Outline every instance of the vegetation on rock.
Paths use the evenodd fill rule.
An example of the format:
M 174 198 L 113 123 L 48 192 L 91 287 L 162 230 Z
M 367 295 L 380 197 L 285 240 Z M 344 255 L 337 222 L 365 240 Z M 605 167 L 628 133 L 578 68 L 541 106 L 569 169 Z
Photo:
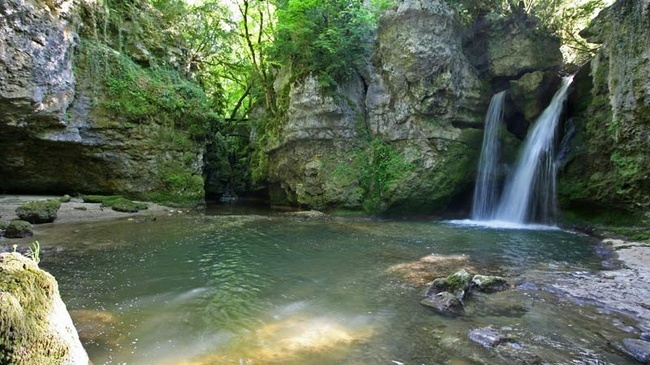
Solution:
M 148 209 L 148 204 L 144 203 L 136 202 L 129 200 L 121 196 L 111 196 L 91 195 L 83 196 L 83 201 L 87 203 L 101 203 L 101 207 L 109 207 L 116 211 L 123 212 L 127 212 L 134 213 L 139 211 Z
M 35 224 L 53 222 L 57 217 L 57 213 L 61 205 L 61 201 L 58 199 L 30 201 L 23 204 L 16 209 L 16 215 L 22 220 Z
M 39 269 L 35 262 L 17 253 L 1 253 L 0 258 L 0 285 L 3 289 L 0 295 L 0 358 L 4 364 L 24 365 L 39 364 L 48 365 L 71 364 L 83 360 L 88 361 L 84 351 L 78 356 L 75 350 L 82 349 L 73 328 L 60 328 L 54 324 L 51 313 L 55 310 L 55 297 L 59 295 L 57 283 L 51 275 Z M 70 331 L 70 338 L 74 332 L 77 345 L 72 345 L 64 335 L 64 331 Z
M 8 225 L 5 230 L 4 235 L 7 238 L 20 238 L 31 237 L 33 234 L 32 226 L 29 222 L 21 220 L 12 220 Z

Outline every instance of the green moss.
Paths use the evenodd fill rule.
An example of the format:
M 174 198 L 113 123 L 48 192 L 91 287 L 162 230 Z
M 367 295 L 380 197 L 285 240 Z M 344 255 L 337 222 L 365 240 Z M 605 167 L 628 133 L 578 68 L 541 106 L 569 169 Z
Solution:
M 145 68 L 137 64 L 127 55 L 113 49 L 99 41 L 91 39 L 83 39 L 78 48 L 79 52 L 76 58 L 76 73 L 93 80 L 97 104 L 111 114 L 134 123 L 155 123 L 180 128 L 184 134 L 195 140 L 205 139 L 212 125 L 218 124 L 220 119 L 214 111 L 210 100 L 199 86 L 183 77 L 180 73 L 170 68 L 159 67 Z M 105 118 L 109 124 L 111 118 Z
M 34 224 L 53 222 L 57 217 L 57 213 L 61 205 L 60 199 L 51 199 L 49 200 L 30 201 L 23 204 L 16 209 L 16 213 L 21 219 Z
M 204 194 L 204 181 L 201 175 L 194 174 L 188 169 L 183 161 L 161 161 L 159 164 L 160 168 L 158 176 L 157 189 L 145 195 L 148 200 L 166 205 L 175 206 L 195 206 L 203 202 Z
M 111 196 L 91 195 L 87 195 L 82 197 L 85 203 L 101 203 L 101 207 L 109 207 L 116 211 L 123 212 L 129 212 L 134 213 L 139 211 L 148 209 L 148 205 L 145 203 L 135 202 L 127 199 L 121 196 Z
M 120 196 L 114 196 L 94 195 L 84 195 L 83 197 L 82 195 L 83 202 L 88 203 L 101 203 L 103 204 L 105 202 L 117 200 L 123 198 Z
M 148 205 L 145 203 L 140 203 L 128 200 L 129 199 L 117 199 L 119 200 L 112 201 L 110 206 L 114 210 L 120 212 L 136 213 L 137 211 L 148 209 Z
M 396 186 L 408 176 L 413 169 L 413 165 L 407 163 L 399 151 L 389 144 L 379 139 L 371 139 L 362 143 L 357 147 L 353 149 L 346 160 L 328 161 L 330 167 L 332 184 L 338 186 L 357 187 L 361 190 L 360 194 L 363 198 L 362 206 L 364 211 L 369 214 L 375 214 L 382 213 L 387 209 L 390 197 Z
M 450 275 L 446 278 L 446 282 L 448 287 L 448 291 L 452 292 L 461 291 L 459 290 L 465 291 L 468 289 L 471 283 L 472 277 L 473 276 L 464 269 Z
M 4 231 L 7 227 L 9 223 L 5 221 L 0 221 L 0 231 Z
M 17 253 L 1 253 L 0 258 L 0 305 L 0 360 L 3 364 L 22 365 L 31 365 L 36 364 L 49 365 L 60 364 L 68 354 L 69 350 L 67 346 L 57 338 L 57 334 L 50 331 L 47 321 L 47 315 L 52 309 L 53 298 L 58 291 L 56 282 L 52 276 L 39 269 L 35 262 Z

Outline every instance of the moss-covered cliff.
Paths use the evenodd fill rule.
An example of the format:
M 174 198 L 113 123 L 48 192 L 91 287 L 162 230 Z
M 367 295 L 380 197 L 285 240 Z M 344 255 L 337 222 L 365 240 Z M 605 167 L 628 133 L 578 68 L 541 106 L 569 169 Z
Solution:
M 578 129 L 574 152 L 560 179 L 560 192 L 564 207 L 590 216 L 599 213 L 611 216 L 616 216 L 613 212 L 617 210 L 641 216 L 650 210 L 650 160 L 648 156 L 650 139 L 650 1 L 620 0 L 600 14 L 583 34 L 592 42 L 600 43 L 601 47 L 596 57 L 582 70 L 577 79 L 577 88 L 572 105 L 577 115 L 576 122 Z
M 184 73 L 183 38 L 172 31 L 160 12 L 145 1 L 65 1 L 53 3 L 39 0 L 25 2 L 3 2 L 0 10 L 12 15 L 2 18 L 2 46 L 7 50 L 0 61 L 0 78 L 3 82 L 0 98 L 0 181 L 0 191 L 42 193 L 109 193 L 167 202 L 194 204 L 203 199 L 202 158 L 206 134 L 218 120 L 204 91 Z
M 355 76 L 339 81 L 336 88 L 322 89 L 316 76 L 288 77 L 282 72 L 276 83 L 276 92 L 285 103 L 277 109 L 285 112 L 280 117 L 258 127 L 261 177 L 268 179 L 271 202 L 319 209 L 340 208 L 365 211 L 371 213 L 438 214 L 457 202 L 463 205 L 472 186 L 480 148 L 484 114 L 492 93 L 511 87 L 508 112 L 509 128 L 523 137 L 528 126 L 542 110 L 540 99 L 552 96 L 555 79 L 550 73 L 561 67 L 560 44 L 554 37 L 527 29 L 526 21 L 515 17 L 492 20 L 480 19 L 483 28 L 461 24 L 457 13 L 445 0 L 403 1 L 384 10 L 378 22 L 372 51 L 363 67 L 355 69 Z

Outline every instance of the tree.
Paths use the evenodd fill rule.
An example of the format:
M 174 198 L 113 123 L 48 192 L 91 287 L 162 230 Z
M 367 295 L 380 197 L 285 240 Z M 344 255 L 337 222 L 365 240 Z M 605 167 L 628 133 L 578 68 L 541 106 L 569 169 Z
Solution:
M 357 66 L 364 62 L 371 46 L 371 37 L 376 23 L 375 14 L 365 7 L 362 0 L 281 0 L 278 5 L 278 22 L 275 41 L 271 50 L 271 56 L 276 63 L 283 66 L 290 66 L 294 77 L 299 78 L 309 74 L 316 74 L 322 87 L 331 87 L 349 78 Z

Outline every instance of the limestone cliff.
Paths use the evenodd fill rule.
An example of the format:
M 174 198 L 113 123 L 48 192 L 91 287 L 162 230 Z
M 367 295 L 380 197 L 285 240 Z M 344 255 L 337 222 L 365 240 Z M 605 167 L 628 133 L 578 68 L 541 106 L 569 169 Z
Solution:
M 561 63 L 558 41 L 547 41 L 544 45 L 554 44 L 557 49 L 540 48 L 525 31 L 518 31 L 519 24 L 509 23 L 478 36 L 489 39 L 491 51 L 483 70 L 482 60 L 473 56 L 474 45 L 463 42 L 464 30 L 454 12 L 444 0 L 404 0 L 381 15 L 376 35 L 374 51 L 365 69 L 358 70 L 358 76 L 340 85 L 334 94 L 320 91 L 314 76 L 292 83 L 278 83 L 278 93 L 285 89 L 288 102 L 286 117 L 273 143 L 267 144 L 272 203 L 296 205 L 320 209 L 327 208 L 364 209 L 371 212 L 406 213 L 440 213 L 455 197 L 471 188 L 481 142 L 484 113 L 492 93 L 509 87 L 509 82 L 517 83 L 520 91 L 511 97 L 511 114 L 526 122 L 521 133 L 525 136 L 527 125 L 542 109 L 530 103 L 530 97 L 516 97 L 546 87 L 546 93 L 555 91 L 548 85 L 554 81 L 545 74 L 557 69 Z M 512 50 L 512 38 L 519 49 Z
M 155 54 L 154 37 L 128 28 L 134 24 L 121 20 L 120 9 L 107 10 L 101 2 L 62 0 L 10 0 L 0 3 L 0 182 L 0 191 L 40 193 L 102 193 L 121 194 L 142 198 L 195 202 L 202 199 L 202 145 L 191 138 L 191 133 L 182 132 L 203 121 L 209 113 L 200 89 L 173 71 L 173 65 L 163 64 Z M 140 1 L 129 6 L 141 17 L 156 17 L 155 10 Z M 185 115 L 173 114 L 182 109 L 193 110 Z M 166 33 L 162 30 L 148 29 L 159 36 Z M 116 36 L 105 29 L 120 33 L 119 43 Z
M 650 139 L 650 0 L 621 0 L 602 12 L 583 33 L 591 42 L 602 44 L 596 56 L 578 76 L 578 87 L 572 106 L 576 111 L 576 121 L 578 133 L 572 158 L 565 168 L 560 180 L 561 194 L 565 207 L 593 212 L 598 206 L 603 211 L 610 212 L 616 208 L 634 212 L 648 212 L 650 208 L 650 160 L 647 156 Z

